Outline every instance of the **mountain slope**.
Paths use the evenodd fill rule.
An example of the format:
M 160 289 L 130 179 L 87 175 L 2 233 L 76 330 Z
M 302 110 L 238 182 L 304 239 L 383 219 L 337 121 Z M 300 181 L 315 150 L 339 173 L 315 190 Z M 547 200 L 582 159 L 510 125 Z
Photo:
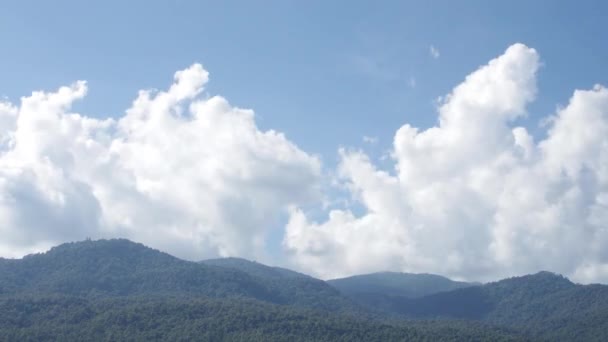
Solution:
M 514 340 L 515 335 L 484 326 L 450 325 L 440 324 L 418 328 L 410 324 L 395 325 L 376 321 L 323 281 L 293 272 L 235 259 L 197 263 L 185 261 L 127 240 L 100 240 L 65 244 L 56 247 L 45 253 L 28 256 L 18 260 L 0 259 L 0 341 L 77 340 L 236 340 L 271 340 L 294 341 L 331 340 L 366 340 L 373 341 L 396 340 L 463 339 L 482 340 L 481 336 L 490 336 L 499 340 Z
M 37 297 L 22 297 L 7 299 L 0 298 L 0 341 L 33 341 L 48 340 L 71 341 L 94 340 L 166 341 L 403 341 L 521 341 L 521 337 L 503 330 L 482 325 L 457 322 L 406 323 L 395 325 L 333 314 L 265 303 L 247 299 L 125 298 L 121 299 L 111 298 L 101 299 L 62 297 L 41 298 Z
M 355 303 L 323 281 L 297 272 L 282 268 L 269 266 L 239 258 L 224 258 L 201 261 L 203 264 L 243 272 L 249 275 L 267 288 L 273 293 L 277 294 L 282 298 L 289 298 L 291 304 L 296 304 L 302 306 L 321 308 L 332 310 L 347 311 L 363 311 Z
M 190 339 L 194 336 L 206 336 L 205 340 L 315 340 L 495 340 L 514 338 L 514 330 L 534 339 L 602 341 L 608 340 L 608 285 L 578 285 L 561 276 L 547 272 L 507 279 L 483 285 L 452 282 L 441 277 L 426 275 L 407 275 L 387 273 L 348 278 L 343 289 L 351 299 L 333 287 L 342 280 L 332 281 L 333 285 L 300 273 L 235 258 L 209 260 L 201 263 L 185 261 L 128 240 L 99 240 L 60 245 L 43 254 L 31 255 L 18 260 L 0 259 L 0 340 L 77 340 L 79 336 L 108 340 Z M 466 286 L 457 289 L 420 296 L 414 294 L 437 291 L 446 286 Z M 365 309 L 353 303 L 354 299 L 370 308 Z M 373 279 L 366 283 L 359 279 Z M 417 287 L 411 284 L 428 284 Z
M 601 341 L 607 339 L 608 317 L 608 286 L 600 285 L 578 286 L 562 276 L 547 272 L 540 272 L 536 274 L 511 278 L 483 285 L 464 288 L 417 298 L 410 298 L 394 295 L 389 303 L 377 303 L 383 310 L 406 317 L 420 319 L 440 318 L 459 319 L 473 319 L 518 330 L 536 338 L 547 338 L 551 340 L 576 340 Z
M 0 270 L 4 276 L 0 278 L 0 288 L 5 293 L 56 293 L 72 295 L 118 296 L 137 295 L 205 295 L 219 297 L 238 295 L 272 301 L 274 296 L 245 273 L 205 266 L 181 260 L 166 254 L 127 240 L 101 240 L 64 244 L 54 248 L 46 253 L 26 256 L 22 259 L 8 261 L 0 265 Z
M 360 305 L 379 313 L 386 315 L 401 314 L 402 307 L 402 302 L 412 298 L 417 298 L 436 293 L 474 286 L 476 284 L 453 281 L 449 279 L 438 275 L 389 272 L 379 272 L 377 273 L 358 275 L 339 279 L 329 280 L 328 283 Z
M 55 247 L 47 253 L 32 255 L 16 260 L 5 260 L 0 263 L 0 294 L 16 295 L 21 294 L 57 294 L 81 296 L 197 296 L 221 298 L 228 297 L 241 297 L 257 299 L 266 302 L 329 310 L 355 310 L 356 306 L 337 291 L 322 281 L 310 277 L 302 276 L 285 281 L 274 278 L 260 276 L 231 267 L 224 267 L 185 261 L 127 240 L 100 240 L 65 244 Z
M 293 304 L 293 299 L 279 292 L 266 281 L 238 270 L 185 261 L 127 240 L 101 240 L 64 244 L 54 248 L 46 253 L 30 255 L 18 260 L 5 260 L 0 263 L 0 294 L 10 295 L 23 294 L 58 294 L 84 296 L 199 296 L 222 298 L 227 297 L 246 297 L 279 304 Z M 334 304 L 331 298 L 326 300 L 319 299 L 318 303 L 298 301 L 298 305 L 307 306 L 324 305 L 328 308 Z
M 446 317 L 476 319 L 488 319 L 512 322 L 511 313 L 515 317 L 522 317 L 519 309 L 535 301 L 544 300 L 553 294 L 578 288 L 566 278 L 547 272 L 541 272 L 537 274 L 511 278 L 479 286 L 475 286 L 438 293 L 418 298 L 394 297 L 392 309 L 402 314 L 413 317 Z
M 265 278 L 281 279 L 292 278 L 298 278 L 315 279 L 307 275 L 283 268 L 270 266 L 240 258 L 230 257 L 224 258 L 212 259 L 201 261 L 203 264 L 239 270 L 254 276 Z

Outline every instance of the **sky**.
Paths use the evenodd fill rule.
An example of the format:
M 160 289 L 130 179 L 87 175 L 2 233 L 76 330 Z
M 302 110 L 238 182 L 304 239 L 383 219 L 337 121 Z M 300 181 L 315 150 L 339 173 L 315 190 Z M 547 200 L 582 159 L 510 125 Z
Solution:
M 128 238 L 189 260 L 226 256 L 237 256 L 292 268 L 324 279 L 383 270 L 436 273 L 464 280 L 486 281 L 543 270 L 561 273 L 581 283 L 608 282 L 608 60 L 608 47 L 603 36 L 608 8 L 604 1 L 512 1 L 507 3 L 432 1 L 339 2 L 313 1 L 163 1 L 45 2 L 25 0 L 0 3 L 0 257 L 17 257 L 45 250 L 60 243 L 91 238 Z

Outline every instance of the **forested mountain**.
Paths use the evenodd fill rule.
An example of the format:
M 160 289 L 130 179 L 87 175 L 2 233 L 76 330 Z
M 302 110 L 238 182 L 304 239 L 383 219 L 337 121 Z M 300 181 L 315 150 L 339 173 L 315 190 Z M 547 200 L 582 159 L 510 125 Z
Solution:
M 127 240 L 101 240 L 64 244 L 44 253 L 27 256 L 22 259 L 0 259 L 0 340 L 203 340 L 283 340 L 287 341 L 344 340 L 388 341 L 393 340 L 513 340 L 522 339 L 603 341 L 608 335 L 608 287 L 601 285 L 578 286 L 561 276 L 546 272 L 508 279 L 483 285 L 455 282 L 439 276 L 390 273 L 378 273 L 325 282 L 297 272 L 236 258 L 189 262 Z
M 0 294 L 51 294 L 105 296 L 201 296 L 217 298 L 232 297 L 249 298 L 277 304 L 285 304 L 333 311 L 356 310 L 357 306 L 336 290 L 321 280 L 302 275 L 279 280 L 270 276 L 240 269 L 236 267 L 223 267 L 212 265 L 219 262 L 199 263 L 185 261 L 131 241 L 118 239 L 112 240 L 87 241 L 60 245 L 43 254 L 30 255 L 20 260 L 4 260 L 0 265 Z M 284 274 L 298 274 L 295 272 L 283 270 Z M 260 268 L 271 268 L 260 264 Z
M 53 296 L 45 298 L 30 297 L 5 299 L 0 298 L 0 341 L 97 341 L 101 340 L 120 341 L 347 341 L 525 341 L 523 337 L 502 329 L 462 322 L 432 322 L 423 324 L 416 322 L 393 324 L 353 317 L 272 304 L 247 299 L 173 298 L 169 297 L 153 298 L 139 298 L 133 297 L 96 299 Z
M 281 279 L 298 278 L 302 278 L 311 280 L 316 279 L 307 275 L 283 268 L 269 266 L 253 261 L 240 258 L 229 257 L 225 258 L 211 259 L 202 261 L 203 264 L 210 265 L 239 270 L 254 276 L 257 276 L 263 278 Z
M 204 264 L 246 273 L 270 291 L 281 298 L 289 298 L 282 303 L 288 303 L 304 307 L 329 309 L 330 310 L 346 312 L 357 312 L 362 315 L 361 308 L 336 289 L 330 286 L 324 281 L 299 273 L 283 268 L 267 266 L 259 263 L 237 258 L 225 258 L 221 259 L 216 259 L 206 260 L 202 262 Z
M 64 244 L 52 249 L 47 253 L 30 255 L 18 260 L 8 260 L 0 265 L 0 292 L 11 294 L 56 294 L 101 296 L 164 295 L 168 294 L 177 296 L 196 295 L 203 295 L 215 297 L 241 296 L 273 301 L 275 296 L 245 273 L 232 270 L 203 265 L 178 259 L 169 255 L 126 240 L 101 240 Z
M 380 294 L 372 294 L 359 301 L 375 309 L 409 318 L 424 319 L 436 318 L 451 319 L 471 319 L 485 322 L 499 326 L 510 327 L 537 338 L 585 340 L 604 340 L 608 329 L 608 286 L 598 285 L 585 286 L 574 284 L 562 276 L 547 272 L 540 272 L 536 274 L 511 278 L 479 286 L 473 286 L 411 299 L 404 296 L 384 296 Z

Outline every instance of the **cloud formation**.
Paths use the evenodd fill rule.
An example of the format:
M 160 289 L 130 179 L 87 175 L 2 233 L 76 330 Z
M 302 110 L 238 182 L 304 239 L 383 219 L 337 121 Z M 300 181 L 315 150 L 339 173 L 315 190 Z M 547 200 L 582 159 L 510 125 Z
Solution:
M 1 256 L 19 256 L 29 252 L 42 250 L 61 242 L 101 237 L 127 237 L 186 258 L 195 259 L 218 255 L 236 255 L 259 257 L 264 254 L 266 235 L 289 205 L 304 205 L 319 198 L 320 162 L 317 157 L 305 153 L 278 131 L 259 131 L 256 125 L 253 111 L 233 107 L 221 96 L 205 97 L 201 95 L 209 75 L 200 64 L 195 64 L 187 69 L 177 72 L 173 83 L 167 91 L 141 91 L 123 117 L 102 120 L 70 112 L 71 104 L 87 95 L 86 82 L 78 82 L 53 92 L 37 92 L 21 99 L 21 104 L 0 103 L 0 246 Z
M 405 124 L 395 132 L 391 154 L 393 169 L 382 169 L 363 151 L 345 148 L 339 149 L 340 162 L 335 172 L 338 188 L 350 196 L 344 208 L 329 211 L 326 219 L 316 222 L 303 208 L 341 202 L 327 179 L 319 158 L 300 149 L 280 132 L 258 130 L 253 111 L 234 107 L 222 96 L 208 96 L 203 92 L 209 76 L 199 63 L 176 73 L 173 84 L 165 91 L 141 91 L 123 116 L 103 120 L 71 112 L 71 105 L 87 95 L 87 83 L 80 81 L 52 92 L 34 92 L 16 104 L 0 101 L 0 256 L 19 256 L 63 242 L 100 237 L 127 237 L 191 260 L 228 255 L 265 259 L 268 235 L 288 212 L 283 241 L 284 252 L 293 267 L 327 278 L 381 270 L 437 273 L 464 279 L 487 280 L 545 269 L 560 272 L 582 282 L 608 282 L 608 128 L 608 89 L 598 85 L 588 90 L 575 90 L 567 105 L 545 120 L 546 133 L 535 139 L 517 120 L 526 115 L 526 106 L 535 99 L 539 55 L 535 50 L 516 43 L 495 59 L 476 70 L 439 102 L 437 125 L 424 130 Z
M 608 89 L 598 85 L 589 90 L 575 90 L 567 106 L 548 119 L 546 136 L 537 143 L 524 127 L 517 127 L 517 119 L 526 115 L 526 105 L 535 99 L 539 56 L 536 51 L 521 44 L 514 44 L 498 57 L 468 76 L 443 99 L 438 109 L 439 117 L 437 126 L 422 130 L 405 124 L 395 133 L 392 154 L 395 170 L 383 171 L 362 151 L 342 149 L 337 174 L 363 212 L 357 214 L 354 209 L 331 210 L 326 221 L 314 222 L 301 210 L 293 207 L 283 243 L 298 266 L 326 278 L 385 269 L 415 272 L 432 272 L 465 279 L 487 280 L 546 269 L 566 274 L 581 282 L 608 281 Z

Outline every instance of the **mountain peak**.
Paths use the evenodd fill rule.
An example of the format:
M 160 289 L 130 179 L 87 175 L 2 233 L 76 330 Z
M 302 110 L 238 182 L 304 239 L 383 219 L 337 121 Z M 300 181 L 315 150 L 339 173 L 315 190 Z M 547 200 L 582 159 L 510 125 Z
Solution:
M 536 273 L 528 275 L 534 277 L 554 278 L 559 278 L 568 279 L 563 276 L 563 275 L 549 271 L 543 270 L 540 271 Z
M 126 260 L 130 263 L 135 264 L 141 262 L 148 262 L 153 260 L 156 262 L 171 263 L 180 260 L 166 253 L 126 239 L 106 239 L 92 240 L 88 239 L 82 241 L 66 243 L 56 246 L 44 253 L 32 254 L 24 257 L 24 260 L 41 259 L 44 255 L 47 260 L 60 259 L 70 264 L 79 263 L 83 263 L 82 259 L 97 263 L 109 260 Z
M 504 296 L 511 295 L 523 296 L 531 299 L 540 297 L 550 293 L 554 293 L 574 288 L 577 286 L 564 276 L 554 273 L 546 271 L 543 271 L 532 274 L 504 279 L 499 281 L 487 284 L 487 289 L 493 292 L 500 293 Z
M 543 270 L 533 274 L 529 274 L 521 276 L 514 277 L 508 278 L 498 282 L 523 282 L 546 283 L 552 283 L 564 285 L 569 286 L 574 284 L 567 278 L 560 274 L 548 271 Z

